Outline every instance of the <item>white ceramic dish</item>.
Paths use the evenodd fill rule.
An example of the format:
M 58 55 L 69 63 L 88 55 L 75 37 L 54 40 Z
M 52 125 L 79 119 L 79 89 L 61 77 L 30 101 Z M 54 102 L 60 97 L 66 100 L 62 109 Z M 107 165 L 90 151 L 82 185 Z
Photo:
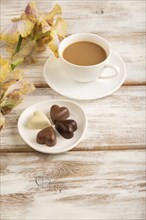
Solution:
M 68 76 L 61 67 L 59 58 L 55 58 L 54 56 L 50 57 L 46 62 L 43 72 L 44 72 L 44 77 L 48 85 L 55 91 L 60 94 L 69 98 L 83 100 L 89 100 L 98 99 L 109 95 L 116 91 L 123 83 L 126 77 L 126 69 L 125 65 L 123 61 L 117 54 L 113 53 L 112 54 L 109 62 L 115 64 L 119 67 L 120 71 L 120 72 L 116 77 L 109 79 L 97 79 L 96 81 L 88 83 L 83 83 L 75 81 Z M 107 70 L 112 76 L 112 69 L 108 68 L 105 71 L 105 75 L 107 75 Z
M 70 150 L 76 146 L 82 139 L 85 133 L 87 126 L 87 118 L 85 112 L 82 107 L 78 104 L 74 102 L 66 100 L 47 100 L 35 104 L 29 107 L 23 111 L 19 118 L 18 123 L 18 129 L 19 133 L 25 142 L 32 148 L 37 151 L 44 153 L 53 154 L 62 153 Z M 44 114 L 48 116 L 49 115 L 50 107 L 55 104 L 56 104 L 60 106 L 64 106 L 68 108 L 70 113 L 70 117 L 69 118 L 73 119 L 77 122 L 78 128 L 76 132 L 74 133 L 74 137 L 70 139 L 67 139 L 63 138 L 57 131 L 57 143 L 54 147 L 49 147 L 45 145 L 41 145 L 36 142 L 36 137 L 37 133 L 41 130 L 38 130 L 40 129 L 34 130 L 27 128 L 26 123 L 30 116 L 36 111 L 40 111 L 44 113 Z

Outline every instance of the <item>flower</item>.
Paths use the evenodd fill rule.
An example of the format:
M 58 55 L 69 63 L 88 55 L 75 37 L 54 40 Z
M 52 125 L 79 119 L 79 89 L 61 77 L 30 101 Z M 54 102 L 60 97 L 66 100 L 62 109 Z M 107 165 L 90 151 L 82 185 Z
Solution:
M 27 12 L 27 10 L 25 10 L 25 12 L 21 14 L 22 15 L 18 18 L 14 18 L 11 20 L 12 22 L 5 30 L 1 35 L 1 39 L 7 42 L 8 43 L 12 44 L 16 44 L 18 40 L 18 39 L 20 35 L 23 39 L 24 38 L 28 36 L 29 36 L 33 29 L 36 21 L 36 19 L 34 15 Z M 32 8 L 33 8 L 33 6 L 32 4 L 28 5 Z
M 26 7 L 23 13 L 17 18 L 13 18 L 11 23 L 0 36 L 0 40 L 6 41 L 8 51 L 12 52 L 12 68 L 15 68 L 19 64 L 25 61 L 30 63 L 35 62 L 35 53 L 42 52 L 46 50 L 46 45 L 49 45 L 50 49 L 52 50 L 56 57 L 58 57 L 58 47 L 60 42 L 66 35 L 67 28 L 66 23 L 62 18 L 58 16 L 62 14 L 62 10 L 59 4 L 55 4 L 53 9 L 49 12 L 41 12 L 36 8 L 35 2 L 30 2 Z
M 27 81 L 23 79 L 23 73 L 21 69 L 18 69 L 12 70 L 8 60 L 6 60 L 1 57 L 0 58 L 0 79 L 1 77 L 0 84 L 0 129 L 2 129 L 4 125 L 5 121 L 4 115 L 8 114 L 8 113 L 22 101 L 25 95 L 33 91 L 35 88 L 33 84 L 28 82 Z
M 52 39 L 49 43 L 49 45 L 51 49 L 54 53 L 57 58 L 58 56 L 58 47 L 60 43 L 65 37 L 67 28 L 66 23 L 63 19 L 59 17 L 56 22 L 54 26 L 52 26 L 50 36 L 51 34 Z

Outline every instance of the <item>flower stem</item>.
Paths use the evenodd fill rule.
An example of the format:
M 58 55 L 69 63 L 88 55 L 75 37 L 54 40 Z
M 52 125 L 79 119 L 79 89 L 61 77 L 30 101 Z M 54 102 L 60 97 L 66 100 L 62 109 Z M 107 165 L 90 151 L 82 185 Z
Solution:
M 16 66 L 22 63 L 23 63 L 24 59 L 25 58 L 21 58 L 17 60 L 12 62 L 11 65 L 11 69 L 14 70 Z
M 15 53 L 19 52 L 22 41 L 23 37 L 22 39 L 21 35 L 19 35 L 19 38 L 16 46 Z

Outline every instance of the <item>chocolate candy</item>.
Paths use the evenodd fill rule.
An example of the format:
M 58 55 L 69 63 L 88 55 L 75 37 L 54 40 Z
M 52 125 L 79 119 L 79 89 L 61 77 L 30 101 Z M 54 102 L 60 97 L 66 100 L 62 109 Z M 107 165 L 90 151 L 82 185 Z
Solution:
M 72 125 L 74 131 L 78 130 L 77 129 L 77 124 L 75 120 L 69 119 L 67 120 L 66 121 L 65 119 L 64 124 L 68 124 Z
M 49 119 L 48 119 L 44 113 L 39 111 L 35 111 L 33 114 L 28 120 L 26 124 L 27 127 L 33 129 L 42 129 L 46 127 L 51 126 Z
M 65 120 L 56 122 L 56 124 L 62 123 L 63 125 L 67 125 L 67 124 L 72 126 L 73 127 L 73 131 L 76 131 L 77 129 L 77 125 L 76 121 L 71 119 L 69 119 Z
M 57 105 L 53 105 L 50 110 L 50 115 L 52 120 L 55 125 L 57 121 L 61 121 L 66 120 L 69 116 L 69 110 L 65 107 L 60 107 Z
M 74 133 L 75 130 L 76 132 L 77 128 L 77 124 L 75 120 L 69 119 L 68 120 L 58 121 L 56 122 L 55 127 L 56 129 L 64 138 L 69 139 L 73 137 Z
M 67 119 L 69 116 L 69 112 L 68 108 L 64 107 L 61 107 L 57 105 L 53 105 L 50 110 L 50 116 L 54 124 L 56 129 L 64 138 L 69 139 L 73 137 L 74 135 L 74 133 L 77 129 L 77 125 L 76 121 L 71 119 Z M 57 142 L 56 133 L 53 127 L 50 124 L 50 126 L 45 128 L 38 133 L 36 139 L 37 143 L 41 144 L 45 144 L 50 147 L 55 145 Z M 37 112 L 37 117 L 34 117 L 33 115 L 34 123 L 35 124 L 37 124 L 39 121 L 39 127 L 41 123 L 46 123 L 46 120 L 43 119 L 45 119 L 39 111 L 39 115 Z M 48 123 L 48 120 L 47 121 Z
M 50 147 L 55 145 L 57 141 L 56 136 L 55 130 L 54 130 L 52 126 L 48 126 L 50 127 L 45 128 L 38 133 L 36 139 L 37 143 L 42 144 L 46 144 L 47 146 L 51 146 Z

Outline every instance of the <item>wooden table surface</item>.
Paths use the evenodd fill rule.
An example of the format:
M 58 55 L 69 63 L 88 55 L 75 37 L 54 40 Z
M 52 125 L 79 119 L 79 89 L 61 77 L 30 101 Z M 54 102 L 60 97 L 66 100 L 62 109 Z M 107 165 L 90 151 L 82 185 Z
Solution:
M 85 1 L 81 0 L 75 1 L 63 0 L 58 2 L 61 6 L 63 10 L 63 16 L 66 20 L 68 24 L 68 34 L 83 32 L 87 32 L 96 33 L 104 37 L 111 43 L 113 50 L 121 56 L 126 64 L 127 72 L 127 76 L 125 81 L 121 88 L 110 96 L 101 99 L 90 101 L 75 101 L 81 105 L 85 110 L 88 118 L 88 128 L 85 137 L 75 148 L 68 152 L 60 155 L 49 155 L 40 153 L 33 150 L 26 144 L 18 134 L 17 125 L 18 118 L 23 110 L 32 104 L 42 100 L 63 99 L 65 98 L 58 94 L 48 87 L 43 77 L 43 67 L 50 53 L 48 50 L 38 56 L 38 61 L 35 65 L 23 66 L 26 78 L 34 82 L 37 88 L 34 92 L 27 96 L 22 103 L 7 116 L 7 123 L 5 128 L 1 133 L 1 220 L 25 220 L 84 219 L 125 220 L 131 219 L 134 220 L 144 220 L 146 215 L 145 208 L 146 191 L 145 172 L 145 147 L 146 143 L 145 128 L 145 98 L 146 94 L 145 61 L 145 0 L 109 0 Z M 22 12 L 28 2 L 24 0 L 20 1 L 16 0 L 1 0 L 1 26 L 2 30 L 10 21 L 10 18 L 17 16 Z M 42 10 L 52 7 L 56 1 L 38 0 L 37 3 Z M 1 53 L 4 58 L 8 56 L 1 45 Z

